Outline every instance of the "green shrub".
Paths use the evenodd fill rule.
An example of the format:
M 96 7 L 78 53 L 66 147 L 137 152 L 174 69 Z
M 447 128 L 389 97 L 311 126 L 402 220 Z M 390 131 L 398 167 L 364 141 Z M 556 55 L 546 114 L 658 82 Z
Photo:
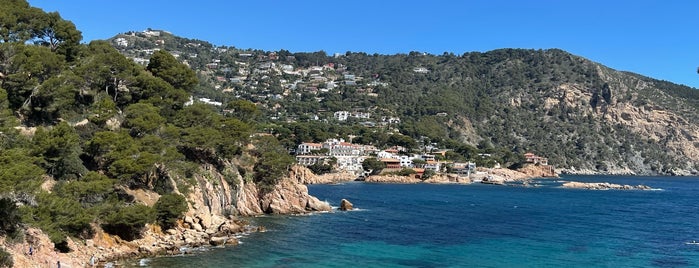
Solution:
M 81 238 L 87 238 L 92 236 L 94 231 L 90 225 L 94 217 L 88 210 L 84 209 L 78 201 L 73 199 L 60 197 L 54 194 L 42 193 L 37 196 L 38 206 L 34 207 L 29 207 L 25 206 L 26 210 L 23 210 L 24 222 L 39 227 L 48 234 L 52 242 L 55 244 L 56 248 L 62 252 L 66 252 L 70 251 L 66 243 L 66 236 L 70 235 Z
M 435 175 L 437 173 L 434 170 L 429 169 L 425 170 L 425 171 L 422 176 L 422 179 L 428 179 Z
M 139 204 L 130 206 L 122 207 L 112 212 L 103 218 L 102 228 L 108 233 L 116 235 L 125 240 L 130 241 L 140 238 L 145 224 L 155 222 L 156 218 L 155 210 L 145 205 Z
M 6 252 L 4 248 L 0 248 L 0 267 L 13 267 L 13 259 L 10 253 Z
M 307 167 L 315 174 L 318 175 L 320 175 L 332 172 L 333 170 L 333 166 L 328 164 L 325 164 L 318 162 L 314 164 Z
M 154 206 L 158 223 L 166 230 L 174 227 L 177 220 L 180 217 L 188 210 L 188 206 L 185 197 L 181 195 L 177 194 L 166 194 L 161 196 Z
M 380 174 L 383 169 L 386 168 L 386 163 L 382 162 L 375 158 L 371 157 L 372 158 L 367 158 L 362 162 L 362 166 L 365 171 L 371 171 L 371 175 L 376 175 Z
M 19 211 L 14 201 L 8 198 L 2 198 L 0 201 L 0 235 L 10 235 L 14 234 L 18 231 L 18 227 L 21 222 L 21 219 Z
M 404 168 L 397 172 L 397 175 L 402 176 L 407 176 L 412 175 L 417 173 L 414 169 L 410 168 Z

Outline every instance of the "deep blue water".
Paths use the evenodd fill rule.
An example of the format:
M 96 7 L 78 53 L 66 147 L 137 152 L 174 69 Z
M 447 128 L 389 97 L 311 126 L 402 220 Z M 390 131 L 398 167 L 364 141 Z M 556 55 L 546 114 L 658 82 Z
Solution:
M 560 179 L 539 181 L 540 187 L 533 188 L 487 185 L 373 184 L 356 182 L 339 185 L 309 185 L 309 193 L 338 207 L 341 198 L 349 199 L 359 211 L 324 213 L 303 216 L 268 216 L 251 219 L 255 224 L 267 227 L 269 232 L 251 234 L 242 238 L 239 246 L 216 248 L 193 255 L 148 259 L 148 267 L 452 267 L 699 267 L 699 246 L 685 243 L 699 238 L 699 177 L 634 177 L 570 176 Z M 565 180 L 642 184 L 663 189 L 659 191 L 595 191 L 556 188 Z

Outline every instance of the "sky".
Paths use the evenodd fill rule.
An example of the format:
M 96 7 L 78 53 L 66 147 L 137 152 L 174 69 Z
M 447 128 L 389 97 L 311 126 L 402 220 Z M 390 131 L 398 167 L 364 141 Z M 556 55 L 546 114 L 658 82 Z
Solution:
M 637 73 L 654 78 L 699 88 L 699 17 L 699 0 L 592 0 L 580 1 L 558 0 L 436 0 L 425 1 L 409 0 L 364 0 L 342 1 L 304 0 L 291 1 L 287 0 L 222 1 L 212 0 L 182 1 L 148 0 L 28 0 L 29 4 L 48 12 L 57 11 L 65 19 L 72 21 L 83 34 L 83 42 L 99 39 L 106 39 L 128 31 L 141 31 L 148 28 L 165 30 L 182 37 L 207 41 L 215 45 L 276 51 L 284 49 L 294 52 L 309 52 L 324 51 L 328 53 L 363 52 L 370 54 L 394 54 L 415 51 L 439 55 L 448 52 L 458 55 L 475 51 L 484 52 L 501 48 L 547 49 L 558 48 L 618 70 Z

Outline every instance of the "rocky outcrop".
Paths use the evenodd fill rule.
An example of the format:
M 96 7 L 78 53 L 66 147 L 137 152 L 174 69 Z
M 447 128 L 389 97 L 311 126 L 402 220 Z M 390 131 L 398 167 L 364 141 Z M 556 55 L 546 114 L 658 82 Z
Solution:
M 303 179 L 298 179 L 313 175 L 308 169 L 296 167 L 291 170 L 288 176 L 281 179 L 273 189 L 267 192 L 261 192 L 254 183 L 247 182 L 241 179 L 238 183 L 237 189 L 241 189 L 236 194 L 235 204 L 238 214 L 244 216 L 251 216 L 260 215 L 265 213 L 280 214 L 295 214 L 312 212 L 317 211 L 331 211 L 331 207 L 329 203 L 321 201 L 310 195 L 306 186 L 300 183 Z
M 189 211 L 185 214 L 184 223 L 197 230 L 212 234 L 218 232 L 222 225 L 227 224 L 230 216 L 235 214 L 235 197 L 237 192 L 229 182 L 235 182 L 241 180 L 236 168 L 230 163 L 226 162 L 220 171 L 216 169 L 213 165 L 208 164 L 202 166 L 203 174 L 195 175 L 196 184 L 187 196 L 189 207 Z M 178 187 L 173 187 L 175 192 Z
M 306 186 L 289 177 L 285 177 L 274 188 L 271 192 L 265 193 L 261 196 L 260 203 L 261 208 L 265 213 L 278 214 L 295 214 L 319 211 L 331 211 L 331 207 L 328 202 L 323 202 L 308 194 L 308 190 Z
M 329 184 L 346 182 L 355 180 L 357 176 L 351 173 L 347 172 L 339 172 L 329 173 L 321 175 L 316 175 L 309 169 L 303 166 L 299 165 L 293 165 L 290 171 L 290 177 L 296 179 L 299 183 L 304 184 Z
M 163 233 L 158 226 L 147 225 L 142 238 L 131 241 L 125 241 L 116 236 L 110 235 L 95 226 L 96 232 L 92 239 L 82 240 L 77 241 L 71 238 L 67 239 L 71 252 L 65 253 L 59 253 L 54 250 L 54 246 L 47 234 L 38 229 L 32 228 L 27 229 L 25 233 L 25 241 L 21 243 L 11 243 L 5 248 L 13 257 L 14 267 L 54 267 L 56 262 L 60 261 L 63 267 L 89 267 L 90 258 L 94 256 L 100 268 L 108 262 L 117 262 L 122 259 L 171 254 L 181 254 L 189 248 L 205 245 L 216 244 L 223 240 L 226 245 L 234 245 L 238 243 L 234 235 L 245 230 L 255 231 L 251 228 L 245 229 L 240 225 L 234 223 L 235 226 L 229 226 L 233 232 L 222 231 L 214 235 L 210 235 L 204 232 L 180 226 Z M 30 256 L 26 254 L 31 244 L 34 253 Z M 3 240 L 0 243 L 5 244 Z
M 252 227 L 236 216 L 254 216 L 266 213 L 285 214 L 306 213 L 316 211 L 332 211 L 330 204 L 309 195 L 307 187 L 299 182 L 295 172 L 284 178 L 269 192 L 262 193 L 255 184 L 242 178 L 233 163 L 223 161 L 218 167 L 207 164 L 202 165 L 200 170 L 193 178 L 195 183 L 186 192 L 189 209 L 175 227 L 164 232 L 157 226 L 148 225 L 141 238 L 131 241 L 125 241 L 116 236 L 105 233 L 96 225 L 92 228 L 97 231 L 93 238 L 82 241 L 75 241 L 69 238 L 68 243 L 72 251 L 64 254 L 53 251 L 54 245 L 41 230 L 29 228 L 25 242 L 12 244 L 7 249 L 14 258 L 15 267 L 43 267 L 60 261 L 66 267 L 87 267 L 90 257 L 94 255 L 103 266 L 105 261 L 156 255 L 180 254 L 194 247 L 209 246 L 234 245 L 238 243 L 235 235 L 245 232 L 263 231 L 264 227 Z M 137 201 L 151 206 L 160 197 L 156 192 L 140 189 L 136 190 L 121 189 L 132 197 Z M 157 182 L 172 192 L 181 194 L 175 179 L 171 177 L 166 167 L 159 166 Z M 33 246 L 35 253 L 30 257 L 25 254 L 30 242 Z M 0 236 L 0 244 L 5 244 Z
M 460 176 L 456 174 L 437 174 L 423 181 L 426 183 L 433 183 L 437 184 L 442 183 L 460 183 L 467 184 L 472 182 L 470 178 L 465 176 Z
M 628 185 L 614 184 L 606 182 L 601 182 L 587 183 L 571 181 L 572 182 L 567 182 L 562 184 L 562 188 L 584 189 L 591 190 L 652 190 L 653 188 L 643 185 L 638 185 L 634 186 L 632 185 Z
M 423 181 L 419 179 L 412 176 L 408 176 L 388 175 L 371 175 L 373 176 L 368 176 L 365 180 L 365 182 L 382 183 L 399 183 L 406 184 L 419 183 Z
M 354 208 L 352 203 L 346 199 L 342 199 L 340 203 L 340 205 L 339 209 L 343 211 L 353 210 Z
M 335 173 L 330 173 L 319 175 L 316 176 L 316 181 L 309 181 L 304 184 L 330 184 L 347 182 L 356 180 L 357 176 L 354 174 L 347 172 L 339 172 Z
M 631 176 L 638 175 L 634 171 L 628 168 L 611 168 L 605 171 L 596 170 L 590 169 L 580 169 L 571 168 L 567 169 L 561 169 L 556 172 L 560 174 L 575 175 L 627 175 Z
M 547 165 L 540 165 L 529 164 L 525 165 L 521 168 L 516 171 L 518 171 L 532 177 L 558 177 L 553 166 Z

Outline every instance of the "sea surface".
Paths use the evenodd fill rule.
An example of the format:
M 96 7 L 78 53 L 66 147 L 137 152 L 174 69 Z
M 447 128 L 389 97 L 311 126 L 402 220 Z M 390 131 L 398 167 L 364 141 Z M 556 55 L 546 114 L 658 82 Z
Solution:
M 568 176 L 563 178 L 536 180 L 537 187 L 484 185 L 380 184 L 356 182 L 334 185 L 309 185 L 310 194 L 337 206 L 344 197 L 352 202 L 357 210 L 344 212 L 320 213 L 303 216 L 267 216 L 250 219 L 254 224 L 265 226 L 269 231 L 242 236 L 240 245 L 222 248 L 210 248 L 195 254 L 139 260 L 129 265 L 152 267 L 454 267 L 699 267 L 699 244 L 688 243 L 699 238 L 699 177 L 646 177 Z M 567 180 L 647 185 L 660 190 L 648 191 L 595 190 L 559 189 L 560 183 Z

